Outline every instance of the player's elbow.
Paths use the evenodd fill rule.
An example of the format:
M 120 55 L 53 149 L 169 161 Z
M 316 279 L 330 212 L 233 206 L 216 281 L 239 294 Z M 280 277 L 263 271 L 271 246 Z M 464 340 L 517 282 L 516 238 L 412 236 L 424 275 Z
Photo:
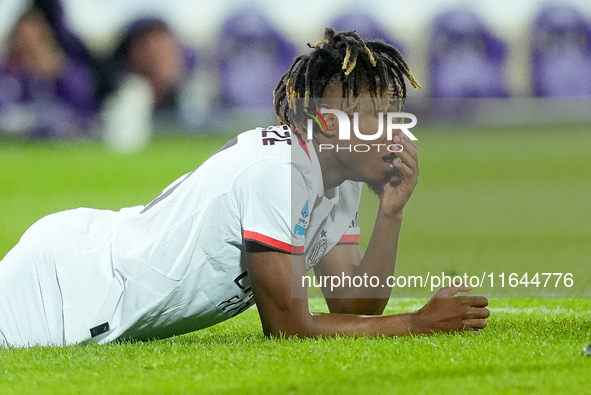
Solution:
M 330 313 L 335 314 L 344 314 L 367 315 L 382 315 L 388 302 L 388 299 L 366 298 L 356 298 L 354 299 L 342 299 L 337 302 L 329 303 L 328 302 Z
M 312 313 L 302 314 L 286 317 L 277 317 L 277 318 L 263 323 L 263 331 L 266 338 L 278 338 L 301 337 L 308 337 L 317 335 L 313 328 L 313 324 Z

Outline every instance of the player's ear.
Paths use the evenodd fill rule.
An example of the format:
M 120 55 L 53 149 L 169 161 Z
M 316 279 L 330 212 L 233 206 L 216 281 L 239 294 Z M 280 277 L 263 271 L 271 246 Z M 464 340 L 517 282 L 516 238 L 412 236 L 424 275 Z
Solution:
M 326 123 L 327 128 L 325 131 L 324 128 L 321 132 L 325 137 L 330 138 L 334 137 L 334 136 L 338 135 L 338 131 L 339 127 L 338 117 L 334 114 L 330 113 L 324 113 L 323 116 Z M 324 104 L 320 105 L 320 109 L 331 109 L 330 105 Z

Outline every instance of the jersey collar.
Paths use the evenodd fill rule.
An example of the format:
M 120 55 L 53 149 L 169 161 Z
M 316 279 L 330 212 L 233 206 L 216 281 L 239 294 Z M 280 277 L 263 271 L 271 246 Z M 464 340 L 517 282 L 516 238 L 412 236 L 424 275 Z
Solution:
M 315 191 L 319 197 L 324 195 L 324 187 L 320 163 L 312 141 L 304 141 L 302 137 L 296 132 L 292 132 L 292 163 L 301 173 L 304 177 L 306 182 L 311 190 Z

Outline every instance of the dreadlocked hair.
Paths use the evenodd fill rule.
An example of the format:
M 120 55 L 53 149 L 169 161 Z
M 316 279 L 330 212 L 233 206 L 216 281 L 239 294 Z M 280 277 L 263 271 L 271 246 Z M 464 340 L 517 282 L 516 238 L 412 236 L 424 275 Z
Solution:
M 381 41 L 375 40 L 364 41 L 355 31 L 335 32 L 334 28 L 326 27 L 324 38 L 313 46 L 308 43 L 309 47 L 314 49 L 311 53 L 297 57 L 287 73 L 283 75 L 274 92 L 274 107 L 279 123 L 294 127 L 305 120 L 306 116 L 303 110 L 307 107 L 315 107 L 323 96 L 328 85 L 336 82 L 342 89 L 342 97 L 346 99 L 347 111 L 353 111 L 357 103 L 357 99 L 362 92 L 368 92 L 373 99 L 381 99 L 396 98 L 403 102 L 406 97 L 406 87 L 404 76 L 408 79 L 414 88 L 421 88 L 402 56 L 397 49 Z

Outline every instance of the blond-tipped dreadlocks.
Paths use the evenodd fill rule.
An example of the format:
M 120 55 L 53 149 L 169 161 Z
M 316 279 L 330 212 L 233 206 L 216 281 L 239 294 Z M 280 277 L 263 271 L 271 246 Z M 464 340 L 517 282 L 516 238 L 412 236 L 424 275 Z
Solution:
M 356 99 L 366 88 L 373 99 L 392 97 L 404 99 L 406 95 L 405 75 L 414 88 L 421 88 L 408 67 L 401 54 L 393 47 L 381 41 L 373 40 L 364 41 L 355 31 L 336 32 L 331 28 L 326 28 L 324 39 L 317 42 L 315 46 L 307 45 L 314 50 L 311 53 L 297 57 L 289 70 L 281 79 L 274 92 L 274 105 L 276 114 L 280 123 L 294 126 L 306 116 L 297 109 L 296 101 L 301 100 L 299 107 L 311 106 L 310 99 L 322 98 L 325 90 L 329 83 L 336 78 L 341 82 L 343 98 Z

